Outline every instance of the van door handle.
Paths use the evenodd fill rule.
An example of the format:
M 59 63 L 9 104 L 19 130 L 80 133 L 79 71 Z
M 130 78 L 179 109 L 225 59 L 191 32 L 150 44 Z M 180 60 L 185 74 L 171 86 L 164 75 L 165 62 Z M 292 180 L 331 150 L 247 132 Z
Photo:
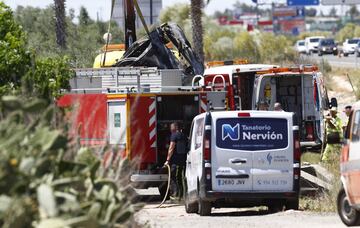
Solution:
M 234 164 L 243 164 L 247 163 L 247 159 L 233 158 L 235 159 L 230 159 L 230 162 Z

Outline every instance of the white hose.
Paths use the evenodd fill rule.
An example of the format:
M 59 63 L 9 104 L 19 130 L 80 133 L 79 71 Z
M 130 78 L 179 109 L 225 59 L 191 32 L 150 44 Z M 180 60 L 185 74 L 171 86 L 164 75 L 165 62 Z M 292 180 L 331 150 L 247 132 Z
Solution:
M 167 198 L 169 192 L 170 186 L 171 172 L 169 164 L 164 165 L 167 167 L 168 171 L 168 180 L 166 193 L 162 201 L 156 208 L 160 208 L 165 202 Z

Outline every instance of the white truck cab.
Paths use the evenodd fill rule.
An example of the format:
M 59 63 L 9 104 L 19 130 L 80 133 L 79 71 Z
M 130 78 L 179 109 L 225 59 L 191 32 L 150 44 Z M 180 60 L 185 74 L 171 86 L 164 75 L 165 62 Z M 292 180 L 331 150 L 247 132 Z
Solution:
M 305 40 L 306 53 L 307 55 L 311 55 L 312 53 L 316 53 L 318 52 L 318 48 L 320 40 L 326 38 L 323 36 L 313 36 L 311 37 L 306 37 Z
M 298 209 L 300 166 L 300 143 L 298 137 L 298 127 L 293 125 L 293 113 L 285 112 L 261 111 L 220 111 L 218 112 L 206 112 L 195 117 L 192 124 L 190 139 L 190 150 L 187 155 L 186 174 L 185 210 L 189 213 L 197 212 L 202 216 L 211 215 L 211 207 L 243 207 L 264 205 L 273 211 L 282 210 L 284 206 L 288 209 Z

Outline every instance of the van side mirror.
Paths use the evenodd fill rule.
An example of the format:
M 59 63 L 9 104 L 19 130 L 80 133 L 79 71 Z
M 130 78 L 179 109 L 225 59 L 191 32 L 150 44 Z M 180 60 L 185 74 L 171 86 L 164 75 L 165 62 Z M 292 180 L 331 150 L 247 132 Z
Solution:
M 351 127 L 353 112 L 352 110 L 348 118 L 349 120 L 345 130 L 344 137 L 344 139 L 350 139 L 351 131 Z
M 330 105 L 332 107 L 338 107 L 338 103 L 336 98 L 331 98 Z

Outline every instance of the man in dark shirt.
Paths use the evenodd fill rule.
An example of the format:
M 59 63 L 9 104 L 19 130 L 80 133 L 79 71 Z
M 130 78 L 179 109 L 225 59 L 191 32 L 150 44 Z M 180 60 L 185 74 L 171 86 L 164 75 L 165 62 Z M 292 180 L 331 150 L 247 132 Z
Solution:
M 187 149 L 187 139 L 183 132 L 179 128 L 178 123 L 172 123 L 170 126 L 171 135 L 170 138 L 170 145 L 168 151 L 167 159 L 165 163 L 170 165 L 171 169 L 171 193 L 173 198 L 178 198 L 179 200 L 183 197 L 184 189 L 184 181 L 185 167 L 187 152 L 186 147 Z

